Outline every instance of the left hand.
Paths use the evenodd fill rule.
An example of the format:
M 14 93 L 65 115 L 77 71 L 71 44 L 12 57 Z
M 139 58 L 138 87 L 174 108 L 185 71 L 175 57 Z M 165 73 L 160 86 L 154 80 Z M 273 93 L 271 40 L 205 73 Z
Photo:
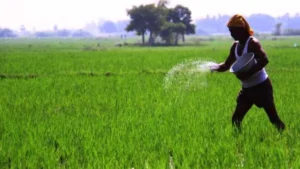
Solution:
M 209 66 L 211 72 L 217 72 L 220 66 L 218 65 L 213 65 Z

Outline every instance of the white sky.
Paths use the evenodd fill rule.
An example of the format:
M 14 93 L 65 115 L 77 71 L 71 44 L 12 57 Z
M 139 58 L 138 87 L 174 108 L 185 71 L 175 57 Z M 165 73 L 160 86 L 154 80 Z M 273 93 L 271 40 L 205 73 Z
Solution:
M 130 9 L 134 5 L 155 3 L 159 0 L 110 0 L 106 1 L 102 0 L 0 0 L 0 27 L 8 27 L 14 29 L 19 29 L 22 24 L 29 30 L 35 29 L 37 30 L 52 29 L 54 24 L 58 24 L 58 28 L 82 28 L 88 22 L 94 21 L 96 22 L 100 19 L 118 20 L 129 19 L 129 18 L 126 14 L 126 9 Z M 249 15 L 253 13 L 262 13 L 269 14 L 273 16 L 279 16 L 289 12 L 292 15 L 299 12 L 300 14 L 300 0 L 286 0 L 282 1 L 276 0 L 209 0 L 205 1 L 197 0 L 171 0 L 169 7 L 172 7 L 178 4 L 186 6 L 192 11 L 192 16 L 194 20 L 208 15 L 229 14 L 240 13 L 245 15 Z

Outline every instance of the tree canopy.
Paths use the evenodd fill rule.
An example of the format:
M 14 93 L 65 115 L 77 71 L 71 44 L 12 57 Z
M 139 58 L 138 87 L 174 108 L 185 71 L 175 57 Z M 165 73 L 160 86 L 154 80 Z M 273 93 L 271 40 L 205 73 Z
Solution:
M 155 42 L 156 37 L 160 36 L 162 40 L 163 40 L 168 44 L 178 44 L 179 36 L 182 36 L 182 40 L 184 41 L 184 34 L 195 34 L 195 25 L 191 23 L 192 21 L 191 16 L 191 12 L 188 8 L 178 4 L 175 8 L 167 8 L 168 1 L 164 0 L 160 0 L 157 5 L 155 4 L 151 4 L 136 6 L 132 6 L 134 7 L 126 12 L 130 17 L 130 21 L 126 28 L 126 31 L 135 31 L 137 34 L 142 36 L 142 43 L 145 44 L 145 37 L 146 33 L 149 33 L 149 38 L 148 43 L 152 46 Z

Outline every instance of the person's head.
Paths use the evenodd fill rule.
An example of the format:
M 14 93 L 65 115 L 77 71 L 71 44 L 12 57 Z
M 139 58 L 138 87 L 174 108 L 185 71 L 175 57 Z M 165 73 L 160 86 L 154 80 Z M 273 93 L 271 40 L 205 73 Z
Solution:
M 254 33 L 250 26 L 246 20 L 243 16 L 239 14 L 235 14 L 235 15 L 231 17 L 227 24 L 227 28 L 228 27 L 232 37 L 236 40 L 241 40 L 253 35 Z

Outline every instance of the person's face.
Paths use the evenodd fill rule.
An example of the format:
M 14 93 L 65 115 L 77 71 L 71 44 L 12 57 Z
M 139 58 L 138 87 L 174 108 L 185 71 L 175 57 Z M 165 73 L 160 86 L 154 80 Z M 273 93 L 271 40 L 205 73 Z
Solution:
M 244 38 L 246 34 L 245 33 L 245 29 L 242 27 L 229 27 L 229 30 L 231 35 L 234 40 L 240 40 Z

